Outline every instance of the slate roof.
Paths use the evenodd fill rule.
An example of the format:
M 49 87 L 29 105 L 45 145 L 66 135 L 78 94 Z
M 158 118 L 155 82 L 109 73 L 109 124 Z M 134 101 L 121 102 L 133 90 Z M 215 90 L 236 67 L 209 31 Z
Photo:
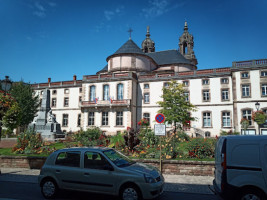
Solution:
M 191 64 L 192 63 L 188 60 L 182 55 L 180 53 L 178 50 L 168 50 L 164 51 L 156 52 L 146 53 L 146 55 L 147 55 L 153 59 L 158 65 L 162 65 L 178 63 L 189 64 Z
M 136 43 L 135 43 L 130 39 L 120 47 L 113 55 L 115 54 L 128 53 L 133 53 L 144 54 L 142 50 L 140 49 Z
M 104 72 L 107 72 L 108 70 L 108 65 L 105 66 L 105 67 L 96 73 L 96 74 Z

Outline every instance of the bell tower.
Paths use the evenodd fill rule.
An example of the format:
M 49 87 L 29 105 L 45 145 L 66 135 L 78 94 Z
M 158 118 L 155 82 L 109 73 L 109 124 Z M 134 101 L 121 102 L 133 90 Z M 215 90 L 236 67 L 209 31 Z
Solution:
M 179 50 L 182 55 L 187 59 L 190 60 L 193 65 L 197 65 L 198 63 L 194 53 L 193 46 L 194 48 L 194 43 L 193 36 L 188 32 L 188 28 L 187 21 L 185 21 L 184 30 L 183 34 L 182 35 L 179 39 Z
M 147 28 L 146 38 L 142 43 L 142 51 L 145 53 L 155 52 L 155 45 L 154 41 L 150 38 L 150 34 L 149 27 L 148 25 Z

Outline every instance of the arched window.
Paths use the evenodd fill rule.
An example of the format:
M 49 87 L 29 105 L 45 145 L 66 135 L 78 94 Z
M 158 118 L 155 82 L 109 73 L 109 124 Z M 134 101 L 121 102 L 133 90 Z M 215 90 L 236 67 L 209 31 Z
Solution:
M 96 92 L 95 88 L 97 88 L 93 85 L 94 86 L 90 86 L 90 90 L 89 99 L 90 101 L 94 101 L 96 96 Z
M 117 100 L 123 100 L 123 83 L 122 85 L 121 83 L 117 85 Z
M 104 85 L 103 88 L 103 100 L 109 100 L 109 85 Z

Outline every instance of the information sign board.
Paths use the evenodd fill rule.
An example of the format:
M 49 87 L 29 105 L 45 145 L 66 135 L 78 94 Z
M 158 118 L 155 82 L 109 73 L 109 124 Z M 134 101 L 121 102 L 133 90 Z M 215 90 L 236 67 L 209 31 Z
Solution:
M 155 135 L 161 136 L 165 136 L 166 134 L 166 125 L 164 124 L 156 124 L 155 123 L 154 128 Z

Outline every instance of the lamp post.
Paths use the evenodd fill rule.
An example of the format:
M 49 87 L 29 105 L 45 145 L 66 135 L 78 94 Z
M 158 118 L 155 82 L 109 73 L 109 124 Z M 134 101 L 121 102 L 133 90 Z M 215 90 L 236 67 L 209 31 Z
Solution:
M 260 103 L 257 101 L 255 104 L 256 110 L 259 111 L 260 107 Z M 258 132 L 260 136 L 260 126 L 257 122 L 258 128 Z
M 5 76 L 5 79 L 1 81 L 1 88 L 3 92 L 4 90 L 4 96 L 6 95 L 7 91 L 9 91 L 11 87 L 12 83 L 9 78 L 9 76 Z M 0 140 L 1 142 L 2 130 L 2 123 L 3 115 L 0 114 Z

